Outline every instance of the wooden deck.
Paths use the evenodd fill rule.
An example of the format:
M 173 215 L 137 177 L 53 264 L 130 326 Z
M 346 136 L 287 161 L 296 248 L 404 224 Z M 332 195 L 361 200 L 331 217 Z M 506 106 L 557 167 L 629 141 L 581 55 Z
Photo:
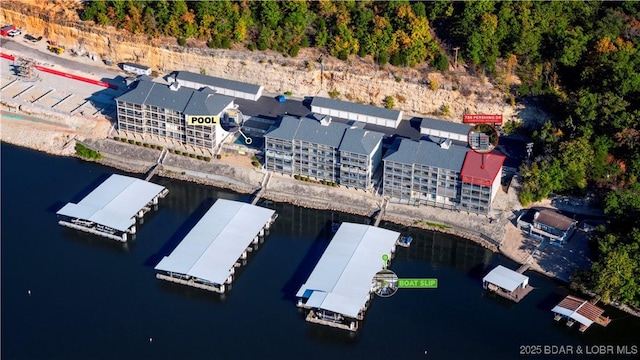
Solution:
M 354 331 L 354 332 L 358 330 L 358 321 L 354 321 L 355 325 L 353 329 L 348 325 L 342 323 L 326 320 L 320 319 L 315 316 L 315 312 L 312 310 L 310 310 L 306 317 L 307 322 L 319 324 L 327 326 L 341 329 L 345 330 Z
M 519 287 L 512 292 L 508 292 L 490 283 L 487 288 L 496 294 L 504 298 L 508 299 L 517 303 L 533 290 L 533 287 L 529 286 L 525 287 L 526 288 Z

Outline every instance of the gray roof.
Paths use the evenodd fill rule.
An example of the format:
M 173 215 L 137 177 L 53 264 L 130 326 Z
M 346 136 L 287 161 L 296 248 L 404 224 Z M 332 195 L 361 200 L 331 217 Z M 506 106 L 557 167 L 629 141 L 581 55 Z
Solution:
M 260 86 L 252 84 L 216 77 L 185 71 L 178 71 L 175 75 L 176 79 L 193 82 L 205 85 L 227 89 L 252 94 L 258 94 L 260 91 Z
M 440 120 L 431 118 L 423 118 L 421 122 L 421 128 L 425 128 L 437 130 L 444 131 L 457 134 L 466 135 L 470 132 L 471 126 L 466 124 Z
M 337 149 L 342 141 L 345 131 L 348 127 L 348 125 L 336 122 L 332 122 L 327 125 L 323 125 L 319 122 L 311 119 L 303 118 L 301 121 L 295 136 L 295 140 L 330 146 Z
M 266 134 L 265 137 L 283 140 L 291 140 L 302 141 L 330 146 L 337 148 L 339 147 L 345 131 L 348 127 L 348 125 L 336 122 L 332 122 L 328 125 L 322 125 L 319 121 L 307 118 L 299 118 L 287 115 L 282 117 L 280 124 L 277 128 Z
M 509 269 L 501 265 L 499 265 L 489 272 L 482 280 L 498 286 L 506 290 L 511 292 L 513 291 L 526 281 L 528 281 L 528 277 L 515 271 Z
M 371 290 L 373 276 L 383 268 L 382 255 L 389 254 L 400 234 L 396 232 L 367 225 L 343 222 L 304 285 L 299 289 L 296 296 L 300 298 L 308 298 L 307 305 L 316 308 L 330 311 L 355 318 L 363 307 Z
M 429 141 L 422 140 L 418 141 L 407 139 L 400 139 L 400 144 L 396 144 L 397 150 L 392 150 L 384 157 L 384 161 L 394 162 L 411 165 L 415 164 L 434 167 L 456 171 L 461 171 L 468 148 L 452 144 L 449 149 L 441 148 L 439 144 Z
M 302 119 L 291 116 L 283 116 L 280 120 L 280 124 L 275 128 L 264 135 L 265 138 L 271 138 L 281 140 L 292 141 L 294 138 L 301 120 Z
M 317 120 L 309 118 L 299 118 L 287 115 L 282 117 L 279 126 L 265 135 L 266 138 L 271 138 L 290 141 L 292 140 L 308 142 L 330 146 L 341 150 L 365 155 L 369 155 L 373 150 L 381 141 L 383 135 L 382 133 L 353 128 L 346 124 L 336 122 L 332 122 L 327 125 L 323 125 Z
M 138 64 L 128 62 L 124 62 L 123 65 L 124 66 L 128 66 L 144 70 L 146 70 L 151 69 L 147 66 L 146 66 Z
M 315 106 L 327 108 L 371 116 L 394 120 L 399 120 L 401 112 L 400 111 L 387 109 L 374 106 L 342 101 L 334 99 L 319 97 L 314 97 L 311 103 L 311 106 Z
M 339 150 L 358 154 L 369 155 L 380 143 L 383 137 L 382 133 L 360 129 L 353 129 L 351 128 L 346 130 L 340 146 Z
M 156 266 L 156 270 L 179 273 L 205 280 L 217 284 L 223 284 L 229 276 L 235 263 L 276 211 L 240 202 L 222 199 L 218 199 L 169 256 L 165 256 Z
M 167 108 L 184 114 L 193 115 L 201 115 L 218 114 L 235 100 L 227 96 L 216 94 L 209 89 L 204 89 L 200 91 L 182 87 L 176 90 L 172 90 L 166 85 L 149 81 L 143 79 L 136 82 L 131 90 L 115 99 L 118 101 L 123 101 L 131 103 Z
M 143 207 L 149 203 L 165 189 L 161 186 L 135 178 L 115 174 L 112 175 L 84 198 L 78 204 L 68 203 L 56 213 L 56 214 L 91 221 L 121 231 L 125 231 L 135 224 L 135 216 Z

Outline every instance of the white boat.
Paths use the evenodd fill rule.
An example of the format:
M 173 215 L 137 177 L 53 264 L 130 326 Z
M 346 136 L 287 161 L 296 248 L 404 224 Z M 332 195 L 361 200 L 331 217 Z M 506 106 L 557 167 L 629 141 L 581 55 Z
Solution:
M 413 240 L 411 236 L 404 236 L 400 238 L 399 238 L 396 244 L 403 247 L 409 247 L 412 241 Z

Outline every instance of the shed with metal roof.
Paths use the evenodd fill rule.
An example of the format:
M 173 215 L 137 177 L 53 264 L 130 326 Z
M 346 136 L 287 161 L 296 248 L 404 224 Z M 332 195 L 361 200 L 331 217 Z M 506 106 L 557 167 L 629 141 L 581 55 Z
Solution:
M 449 139 L 458 141 L 467 142 L 467 139 L 471 126 L 464 124 L 430 118 L 423 118 L 420 127 L 420 132 L 422 135 L 433 136 L 440 138 Z
M 349 120 L 354 120 L 370 124 L 379 125 L 387 127 L 396 128 L 402 119 L 402 111 L 394 110 L 367 105 L 320 97 L 314 97 L 311 103 L 311 111 L 317 113 L 321 114 Z
M 222 78 L 195 73 L 187 71 L 176 71 L 167 78 L 171 82 L 177 82 L 182 86 L 198 90 L 204 87 L 210 88 L 221 94 L 237 98 L 256 101 L 262 96 L 263 86 Z

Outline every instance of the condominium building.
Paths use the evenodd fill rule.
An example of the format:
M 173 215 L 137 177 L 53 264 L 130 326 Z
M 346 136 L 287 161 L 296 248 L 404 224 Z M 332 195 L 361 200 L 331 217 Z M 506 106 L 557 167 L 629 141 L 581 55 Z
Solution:
M 492 153 L 483 154 L 472 151 L 468 151 L 465 157 L 464 164 L 461 170 L 461 193 L 460 210 L 485 214 L 489 212 L 491 204 L 497 193 L 501 184 L 502 172 L 502 167 L 506 156 Z
M 444 142 L 440 144 L 425 140 L 417 141 L 406 139 L 398 139 L 393 147 L 383 159 L 384 164 L 383 185 L 383 194 L 390 197 L 393 201 L 411 204 L 427 204 L 451 209 L 455 209 L 460 200 L 460 192 L 461 188 L 460 173 L 468 148 L 452 144 L 450 140 Z
M 487 214 L 500 184 L 500 175 L 504 156 L 495 154 L 478 154 L 465 147 L 452 144 L 449 139 L 439 144 L 427 140 L 415 141 L 401 138 L 383 159 L 384 164 L 383 183 L 383 194 L 395 202 L 411 204 L 423 204 L 464 211 Z
M 225 134 L 219 124 L 220 118 L 225 110 L 233 108 L 234 104 L 234 98 L 218 94 L 208 88 L 204 88 L 198 91 L 182 87 L 176 83 L 170 86 L 150 81 L 143 78 L 136 81 L 131 85 L 129 91 L 115 99 L 117 104 L 118 130 L 147 135 L 153 135 L 163 138 L 176 140 L 182 143 L 212 150 L 220 143 Z M 214 120 L 218 125 L 191 125 L 187 123 L 188 116 L 204 116 Z
M 372 185 L 372 176 L 380 162 L 381 156 L 381 144 L 383 134 L 355 127 L 345 124 L 333 122 L 326 116 L 319 119 L 283 116 L 278 127 L 265 135 L 265 169 L 291 175 L 298 175 L 320 180 L 324 180 L 361 189 L 369 189 Z

